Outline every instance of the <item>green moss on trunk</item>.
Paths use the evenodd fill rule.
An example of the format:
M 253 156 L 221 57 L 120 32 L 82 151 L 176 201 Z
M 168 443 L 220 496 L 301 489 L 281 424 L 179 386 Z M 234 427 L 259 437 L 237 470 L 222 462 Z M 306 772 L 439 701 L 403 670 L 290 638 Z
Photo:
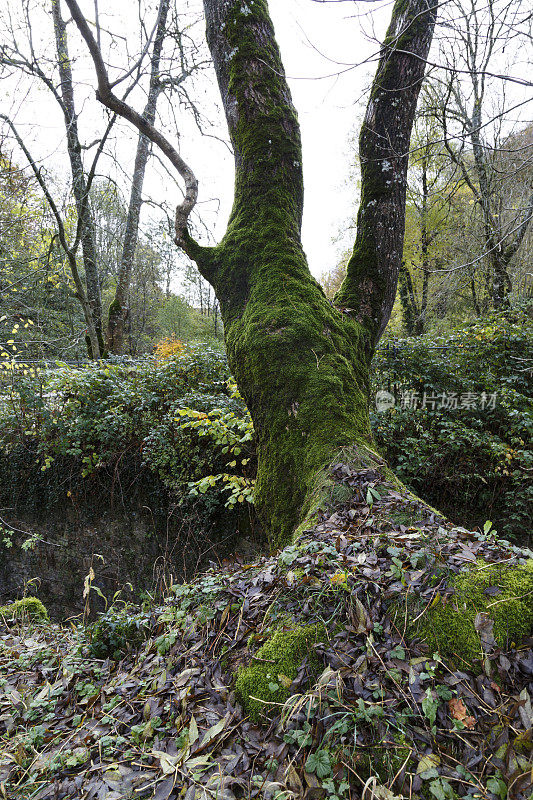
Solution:
M 331 308 L 303 265 L 298 276 L 288 274 L 291 257 L 287 253 L 287 241 L 280 240 L 275 259 L 270 258 L 267 248 L 253 259 L 262 264 L 261 274 L 253 279 L 248 299 L 241 317 L 224 317 L 229 362 L 252 415 L 257 438 L 259 464 L 256 491 L 256 506 L 269 531 L 273 548 L 288 542 L 299 519 L 308 491 L 318 471 L 329 464 L 336 450 L 352 443 L 368 444 L 371 439 L 368 414 L 368 376 L 363 341 L 356 324 Z M 254 249 L 258 244 L 260 237 L 254 237 Z M 286 285 L 287 295 L 278 289 Z
M 346 445 L 371 442 L 368 411 L 370 349 L 366 329 L 333 306 L 310 273 L 301 244 L 300 232 L 303 204 L 303 184 L 300 132 L 265 0 L 253 0 L 245 6 L 231 2 L 208 12 L 208 37 L 223 98 L 236 161 L 235 199 L 226 234 L 219 246 L 205 256 L 198 250 L 198 265 L 214 287 L 221 306 L 229 363 L 253 418 L 257 439 L 259 463 L 256 490 L 256 506 L 274 548 L 287 544 L 304 511 L 307 493 L 318 471 L 330 463 L 335 451 Z

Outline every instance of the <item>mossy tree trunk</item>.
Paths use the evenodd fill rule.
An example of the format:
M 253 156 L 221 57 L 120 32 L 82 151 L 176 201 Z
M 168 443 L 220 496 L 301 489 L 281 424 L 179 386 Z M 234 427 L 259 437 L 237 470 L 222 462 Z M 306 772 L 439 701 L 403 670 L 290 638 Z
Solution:
M 386 327 L 396 295 L 397 281 L 403 253 L 408 156 L 412 129 L 417 102 L 435 24 L 438 3 L 431 0 L 396 0 L 390 24 L 382 48 L 381 57 L 373 84 L 360 135 L 359 152 L 361 167 L 361 200 L 357 218 L 357 230 L 355 246 L 347 267 L 347 275 L 335 299 L 336 303 L 347 307 L 366 328 L 374 347 Z
M 372 445 L 369 421 L 369 368 L 374 348 L 389 318 L 395 296 L 404 236 L 406 177 L 411 128 L 435 20 L 435 5 L 427 0 L 396 0 L 361 133 L 362 197 L 355 248 L 344 284 L 333 306 L 310 273 L 300 239 L 303 204 L 302 158 L 299 127 L 265 0 L 204 0 L 208 38 L 235 155 L 236 176 L 234 204 L 226 233 L 217 248 L 203 249 L 184 234 L 182 245 L 214 288 L 221 305 L 229 363 L 251 412 L 257 436 L 259 461 L 256 504 L 275 545 L 285 542 L 307 508 L 314 477 L 344 445 Z
M 221 306 L 229 363 L 253 417 L 258 447 L 257 508 L 275 546 L 285 543 L 308 511 L 317 474 L 345 447 L 366 450 L 372 445 L 369 421 L 369 368 L 374 349 L 389 318 L 395 296 L 403 245 L 407 165 L 411 130 L 436 16 L 437 0 L 396 0 L 360 136 L 362 195 L 356 243 L 345 280 L 333 305 L 310 273 L 301 242 L 303 199 L 302 155 L 299 126 L 265 0 L 204 0 L 207 36 L 234 150 L 236 174 L 234 203 L 225 236 L 215 248 L 202 247 L 188 234 L 187 219 L 196 199 L 197 179 L 168 140 L 130 107 L 114 96 L 102 55 L 76 0 L 65 0 L 92 55 L 98 80 L 97 97 L 116 113 L 126 117 L 162 149 L 184 179 L 187 193 L 176 213 L 176 242 L 197 264 L 202 275 L 212 284 Z

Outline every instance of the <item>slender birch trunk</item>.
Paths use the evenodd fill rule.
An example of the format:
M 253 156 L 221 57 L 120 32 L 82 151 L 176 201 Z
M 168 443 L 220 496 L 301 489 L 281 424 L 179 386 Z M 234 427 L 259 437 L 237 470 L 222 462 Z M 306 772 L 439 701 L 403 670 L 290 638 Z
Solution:
M 108 326 L 108 351 L 117 355 L 122 352 L 125 321 L 128 314 L 128 296 L 138 236 L 139 221 L 142 204 L 142 192 L 146 167 L 149 155 L 150 141 L 145 135 L 139 134 L 122 252 L 115 295 L 109 309 Z M 161 53 L 165 36 L 169 5 L 169 0 L 160 0 L 156 32 L 152 51 L 150 80 L 147 101 L 142 115 L 152 126 L 155 122 L 157 102 L 162 89 L 160 74 Z
M 60 82 L 60 86 L 67 141 L 67 149 L 71 168 L 72 186 L 78 217 L 78 224 L 80 228 L 86 289 L 80 301 L 84 306 L 84 301 L 89 304 L 90 314 L 84 311 L 87 327 L 87 341 L 89 356 L 96 359 L 101 357 L 105 351 L 102 329 L 102 312 L 101 293 L 97 259 L 94 220 L 90 205 L 82 156 L 82 150 L 78 130 L 78 118 L 75 105 L 72 71 L 68 48 L 66 25 L 61 15 L 59 0 L 52 0 L 52 9 Z

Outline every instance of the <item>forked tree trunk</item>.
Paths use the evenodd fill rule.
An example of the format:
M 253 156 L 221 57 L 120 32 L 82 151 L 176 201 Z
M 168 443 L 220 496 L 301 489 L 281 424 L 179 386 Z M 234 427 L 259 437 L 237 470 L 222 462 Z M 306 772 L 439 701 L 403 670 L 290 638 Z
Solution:
M 258 447 L 257 508 L 275 546 L 285 543 L 310 509 L 313 489 L 322 470 L 346 447 L 366 454 L 372 443 L 369 421 L 369 368 L 374 348 L 389 318 L 396 291 L 403 246 L 407 165 L 411 130 L 435 21 L 438 0 L 396 0 L 361 133 L 362 196 L 355 249 L 335 307 L 309 272 L 301 241 L 303 198 L 302 157 L 299 127 L 283 68 L 266 0 L 204 0 L 207 35 L 235 155 L 235 198 L 226 234 L 218 246 L 208 249 L 197 244 L 187 232 L 187 219 L 196 199 L 197 184 L 192 171 L 164 137 L 113 94 L 101 53 L 76 0 L 65 0 L 93 56 L 98 80 L 98 97 L 114 111 L 128 119 L 160 146 L 185 180 L 186 196 L 176 211 L 176 241 L 194 261 L 215 290 L 220 305 L 229 363 L 253 417 Z
M 215 290 L 220 303 L 230 366 L 251 412 L 257 436 L 259 464 L 255 503 L 275 545 L 286 541 L 311 504 L 310 491 L 316 476 L 345 445 L 365 448 L 372 443 L 369 422 L 369 367 L 374 348 L 387 323 L 394 300 L 403 245 L 408 149 L 416 105 L 435 22 L 436 4 L 429 0 L 396 0 L 361 134 L 362 194 L 356 245 L 335 308 L 310 273 L 300 239 L 303 204 L 302 156 L 299 127 L 265 0 L 204 0 L 208 39 L 235 154 L 236 177 L 234 206 L 222 243 L 212 249 L 199 248 L 188 236 L 184 245 Z

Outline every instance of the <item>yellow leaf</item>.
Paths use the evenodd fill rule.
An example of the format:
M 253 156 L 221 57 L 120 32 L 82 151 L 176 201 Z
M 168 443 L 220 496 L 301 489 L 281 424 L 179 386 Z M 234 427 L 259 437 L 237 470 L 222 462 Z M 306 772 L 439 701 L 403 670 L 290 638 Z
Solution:
M 278 674 L 278 679 L 281 684 L 285 689 L 289 689 L 290 688 L 292 684 L 292 680 L 285 675 L 283 674 Z
M 193 744 L 198 740 L 199 736 L 198 727 L 194 715 L 192 715 L 189 726 L 189 745 Z
M 416 774 L 419 775 L 429 770 L 429 769 L 436 768 L 440 763 L 440 759 L 438 755 L 433 754 L 429 754 L 422 757 L 418 763 L 417 770 Z

